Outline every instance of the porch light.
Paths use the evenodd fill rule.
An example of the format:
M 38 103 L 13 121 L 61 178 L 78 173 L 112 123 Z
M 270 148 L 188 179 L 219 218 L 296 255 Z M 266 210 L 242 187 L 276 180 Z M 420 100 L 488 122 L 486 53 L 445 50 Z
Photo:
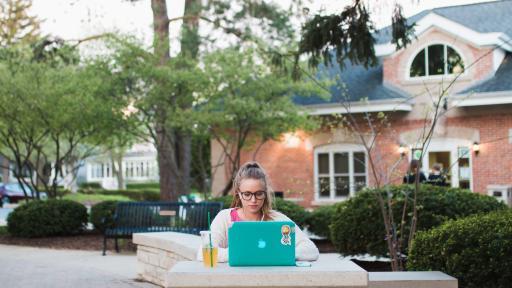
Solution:
M 404 145 L 400 145 L 398 149 L 399 154 L 403 157 L 404 155 L 405 157 L 406 151 L 406 147 Z
M 301 141 L 299 137 L 293 133 L 285 133 L 284 136 L 284 143 L 287 148 L 297 148 L 300 144 Z
M 473 150 L 476 156 L 477 155 L 478 155 L 480 151 L 480 144 L 478 142 L 474 142 L 473 145 Z

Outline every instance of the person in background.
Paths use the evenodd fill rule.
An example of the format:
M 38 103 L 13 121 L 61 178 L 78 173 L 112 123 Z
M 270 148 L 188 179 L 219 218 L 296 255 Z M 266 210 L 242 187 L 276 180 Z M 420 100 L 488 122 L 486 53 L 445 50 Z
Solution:
M 420 172 L 419 173 L 419 183 L 425 183 L 427 179 L 425 175 L 419 168 L 419 161 L 415 159 L 412 159 L 410 163 L 409 169 L 407 173 L 403 178 L 403 183 L 406 184 L 411 184 L 415 183 L 416 179 L 416 171 Z
M 428 183 L 432 185 L 441 186 L 447 186 L 446 179 L 445 175 L 443 175 L 442 170 L 442 165 L 439 163 L 435 163 L 432 168 L 432 174 L 431 172 L 428 178 Z
M 231 208 L 220 211 L 213 220 L 211 224 L 212 241 L 215 247 L 219 247 L 218 254 L 218 262 L 228 262 L 228 230 L 235 221 L 292 221 L 285 215 L 275 210 L 272 210 L 273 197 L 273 192 L 268 175 L 260 165 L 256 162 L 248 162 L 241 167 L 234 178 L 232 190 L 233 200 Z M 296 224 L 296 260 L 301 261 L 314 261 L 318 259 L 319 255 L 319 250 L 315 245 L 300 228 Z M 202 249 L 198 250 L 197 259 L 202 261 Z

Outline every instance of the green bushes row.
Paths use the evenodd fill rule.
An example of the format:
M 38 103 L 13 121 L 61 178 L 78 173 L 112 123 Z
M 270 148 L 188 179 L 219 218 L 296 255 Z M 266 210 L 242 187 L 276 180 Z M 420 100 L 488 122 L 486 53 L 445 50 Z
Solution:
M 14 236 L 23 237 L 40 237 L 49 236 L 70 235 L 77 234 L 83 231 L 86 227 L 88 220 L 87 210 L 85 206 L 77 202 L 66 200 L 49 200 L 47 201 L 32 201 L 18 207 L 8 215 L 7 221 L 8 225 L 7 228 L 9 233 Z
M 407 263 L 408 270 L 439 270 L 457 278 L 461 287 L 470 288 L 500 288 L 511 287 L 512 279 L 512 211 L 508 209 L 484 215 L 478 215 L 448 222 L 436 228 L 418 233 L 413 242 L 409 255 Z
M 407 200 L 408 208 L 412 207 L 414 186 L 409 185 L 388 187 L 378 190 L 373 189 L 360 192 L 357 196 L 337 205 L 334 214 L 333 221 L 330 226 L 331 240 L 341 254 L 352 255 L 368 253 L 372 255 L 387 255 L 384 226 L 380 207 L 378 203 L 376 193 L 381 193 L 386 200 L 388 196 L 392 204 L 394 221 L 399 224 L 402 214 L 402 209 Z M 426 230 L 439 225 L 448 220 L 462 218 L 473 214 L 489 212 L 508 208 L 493 197 L 482 195 L 465 190 L 440 187 L 428 185 L 422 185 L 417 196 L 418 214 L 417 231 Z M 397 231 L 408 236 L 410 227 L 405 225 L 404 231 Z M 408 242 L 408 237 L 404 237 L 404 246 Z M 402 250 L 407 252 L 407 246 Z M 408 213 L 411 213 L 412 209 L 408 209 Z

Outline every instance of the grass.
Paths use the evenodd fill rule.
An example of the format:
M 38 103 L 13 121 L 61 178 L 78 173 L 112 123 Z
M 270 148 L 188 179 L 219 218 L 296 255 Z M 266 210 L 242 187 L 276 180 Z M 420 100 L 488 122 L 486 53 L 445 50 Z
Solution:
M 115 201 L 130 201 L 132 200 L 128 197 L 120 195 L 112 195 L 92 194 L 72 193 L 64 196 L 62 199 L 70 200 L 82 203 L 89 202 L 95 202 L 110 201 L 108 200 Z

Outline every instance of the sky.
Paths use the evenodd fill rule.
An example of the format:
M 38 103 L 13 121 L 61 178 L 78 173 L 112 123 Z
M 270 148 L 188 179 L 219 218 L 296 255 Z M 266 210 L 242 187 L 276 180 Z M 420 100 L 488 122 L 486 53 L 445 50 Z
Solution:
M 56 36 L 68 40 L 82 39 L 94 35 L 110 32 L 119 32 L 134 35 L 149 46 L 152 40 L 152 14 L 149 0 L 130 1 L 126 0 L 33 0 L 32 14 L 43 20 L 41 27 L 43 34 Z M 404 7 L 404 14 L 408 17 L 427 9 L 436 7 L 449 6 L 482 2 L 490 2 L 485 0 L 397 0 Z M 369 5 L 373 20 L 378 28 L 390 25 L 391 14 L 396 0 L 365 0 Z M 321 13 L 332 13 L 339 12 L 345 6 L 353 2 L 350 0 L 304 0 L 305 4 L 310 9 L 310 14 Z M 184 0 L 167 0 L 169 18 L 179 17 L 184 12 Z M 171 38 L 177 41 L 179 33 L 180 22 L 173 22 L 170 27 Z M 290 0 L 281 0 L 277 3 L 287 4 Z M 171 48 L 180 46 L 171 44 Z

